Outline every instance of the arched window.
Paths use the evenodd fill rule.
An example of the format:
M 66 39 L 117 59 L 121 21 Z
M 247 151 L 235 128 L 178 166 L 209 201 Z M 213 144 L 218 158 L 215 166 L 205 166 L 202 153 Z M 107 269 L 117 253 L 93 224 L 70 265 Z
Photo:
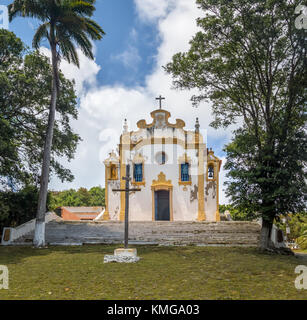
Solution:
M 134 181 L 137 182 L 142 182 L 143 180 L 143 165 L 142 163 L 140 164 L 134 164 Z
M 214 169 L 213 165 L 209 165 L 208 168 L 208 179 L 214 179 Z
M 187 163 L 182 163 L 181 166 L 181 181 L 190 181 L 189 170 L 189 163 L 185 162 Z

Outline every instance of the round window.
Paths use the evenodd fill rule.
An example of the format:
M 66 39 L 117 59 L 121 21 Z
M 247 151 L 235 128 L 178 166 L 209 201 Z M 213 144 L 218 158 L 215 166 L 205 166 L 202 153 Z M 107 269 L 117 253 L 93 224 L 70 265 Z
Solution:
M 162 165 L 166 163 L 167 161 L 167 157 L 165 152 L 158 152 L 155 157 L 156 162 L 160 165 Z

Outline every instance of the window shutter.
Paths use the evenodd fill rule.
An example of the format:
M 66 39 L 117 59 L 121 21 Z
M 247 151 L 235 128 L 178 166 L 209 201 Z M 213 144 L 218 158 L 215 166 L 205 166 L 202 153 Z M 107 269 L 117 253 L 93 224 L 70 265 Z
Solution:
M 190 181 L 189 174 L 189 163 L 185 163 L 181 164 L 181 181 Z
M 142 169 L 143 164 L 135 164 L 134 167 L 134 178 L 135 182 L 142 182 L 143 180 L 143 167 Z

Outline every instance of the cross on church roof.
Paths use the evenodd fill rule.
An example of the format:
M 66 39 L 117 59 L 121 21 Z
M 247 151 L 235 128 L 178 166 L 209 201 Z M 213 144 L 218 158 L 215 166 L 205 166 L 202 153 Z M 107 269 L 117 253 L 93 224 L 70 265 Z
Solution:
M 160 94 L 160 96 L 155 99 L 158 100 L 159 100 L 159 106 L 161 110 L 162 108 L 162 100 L 165 100 L 165 97 L 162 97 Z

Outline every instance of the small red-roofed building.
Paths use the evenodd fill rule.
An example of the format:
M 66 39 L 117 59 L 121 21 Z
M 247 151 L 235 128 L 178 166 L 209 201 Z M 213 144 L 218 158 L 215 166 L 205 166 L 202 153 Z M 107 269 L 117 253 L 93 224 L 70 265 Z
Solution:
M 61 216 L 63 220 L 70 221 L 91 221 L 95 219 L 103 210 L 103 207 L 61 207 Z

